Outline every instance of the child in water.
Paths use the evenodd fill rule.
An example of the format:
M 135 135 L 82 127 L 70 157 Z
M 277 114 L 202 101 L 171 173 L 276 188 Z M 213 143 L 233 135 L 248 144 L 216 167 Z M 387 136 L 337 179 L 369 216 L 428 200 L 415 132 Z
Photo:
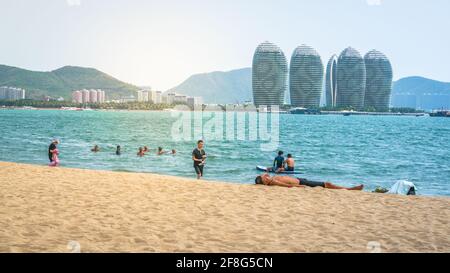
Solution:
M 52 161 L 49 165 L 49 166 L 54 167 L 55 167 L 59 166 L 59 162 L 60 162 L 58 157 L 59 153 L 58 149 L 54 149 L 52 152 Z

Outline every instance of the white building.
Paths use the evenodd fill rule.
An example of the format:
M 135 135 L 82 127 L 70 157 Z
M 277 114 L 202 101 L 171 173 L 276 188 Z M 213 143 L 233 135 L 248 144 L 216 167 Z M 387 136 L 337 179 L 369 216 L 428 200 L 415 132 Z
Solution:
M 89 95 L 90 93 L 89 99 L 90 97 L 90 103 L 97 103 L 97 91 L 95 90 L 89 90 Z
M 156 91 L 155 94 L 155 98 L 154 103 L 157 104 L 161 104 L 162 102 L 162 92 L 160 91 Z
M 104 103 L 106 100 L 106 95 L 105 91 L 99 89 L 98 91 L 97 89 L 97 102 L 100 103 Z
M 176 94 L 174 93 L 168 93 L 166 97 L 166 103 L 169 104 L 174 104 Z
M 187 97 L 187 105 L 191 107 L 197 106 L 201 106 L 203 104 L 203 100 L 202 97 Z
M 137 92 L 137 101 L 140 102 L 147 102 L 151 100 L 151 92 L 153 91 L 144 90 L 140 90 L 138 91 Z
M 176 104 L 186 104 L 187 102 L 187 96 L 183 95 L 175 95 L 173 103 Z
M 25 99 L 25 91 L 24 89 L 12 87 L 8 87 L 4 86 L 5 87 L 0 87 L 0 99 L 7 100 L 21 100 Z
M 90 94 L 89 90 L 83 89 L 85 90 L 80 91 L 82 92 L 82 103 L 89 103 L 90 101 Z
M 73 102 L 78 103 L 83 103 L 83 93 L 80 91 L 74 91 L 72 94 L 72 96 Z
M 74 102 L 81 103 L 104 103 L 106 99 L 106 95 L 105 91 L 99 89 L 97 90 L 94 89 L 90 90 L 82 89 L 84 90 L 77 90 L 72 93 L 72 98 Z

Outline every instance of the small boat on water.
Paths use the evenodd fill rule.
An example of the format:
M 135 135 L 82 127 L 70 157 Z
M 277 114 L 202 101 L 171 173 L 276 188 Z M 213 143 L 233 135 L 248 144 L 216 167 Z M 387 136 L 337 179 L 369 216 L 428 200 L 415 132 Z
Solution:
M 448 110 L 440 110 L 442 111 L 437 111 L 430 113 L 430 117 L 450 117 L 450 111 Z
M 320 115 L 321 113 L 321 111 L 317 109 L 310 109 L 299 107 L 295 108 L 293 108 L 289 110 L 290 115 L 291 114 L 302 115 Z

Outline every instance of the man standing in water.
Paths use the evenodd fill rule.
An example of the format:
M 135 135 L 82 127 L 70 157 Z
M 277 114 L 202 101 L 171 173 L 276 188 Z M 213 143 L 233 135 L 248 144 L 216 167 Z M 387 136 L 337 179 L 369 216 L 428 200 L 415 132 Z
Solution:
M 205 163 L 206 158 L 206 154 L 204 150 L 203 151 L 204 144 L 203 140 L 199 140 L 197 143 L 197 148 L 194 149 L 192 153 L 192 157 L 194 165 L 194 168 L 197 175 L 197 179 L 201 179 L 203 176 L 203 170 Z
M 54 150 L 58 149 L 57 148 L 58 143 L 59 145 L 59 141 L 55 139 L 56 140 L 53 140 L 49 147 L 48 152 L 49 161 L 52 162 L 53 160 L 53 154 Z

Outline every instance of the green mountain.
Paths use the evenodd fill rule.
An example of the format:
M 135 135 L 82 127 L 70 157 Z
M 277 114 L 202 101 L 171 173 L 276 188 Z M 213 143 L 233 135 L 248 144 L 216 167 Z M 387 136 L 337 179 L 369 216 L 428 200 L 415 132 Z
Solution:
M 252 100 L 251 75 L 252 75 L 251 68 L 244 68 L 242 69 L 234 70 L 227 72 L 216 72 L 193 75 L 179 85 L 165 92 L 174 92 L 190 96 L 202 96 L 204 103 L 217 103 L 221 104 L 232 103 L 241 103 Z
M 102 72 L 92 68 L 88 68 L 68 66 L 49 72 L 43 72 L 31 71 L 10 66 L 0 65 L 0 86 L 9 86 L 22 88 L 26 90 L 26 97 L 30 99 L 42 99 L 43 96 L 60 97 L 71 100 L 71 94 L 74 90 L 85 89 L 101 89 L 106 91 L 108 99 L 114 99 L 134 94 L 138 87 L 120 81 Z
M 394 83 L 391 102 L 394 107 L 408 107 L 426 110 L 442 109 L 440 108 L 450 109 L 450 83 L 447 83 L 416 76 L 417 77 L 407 77 L 399 80 Z

